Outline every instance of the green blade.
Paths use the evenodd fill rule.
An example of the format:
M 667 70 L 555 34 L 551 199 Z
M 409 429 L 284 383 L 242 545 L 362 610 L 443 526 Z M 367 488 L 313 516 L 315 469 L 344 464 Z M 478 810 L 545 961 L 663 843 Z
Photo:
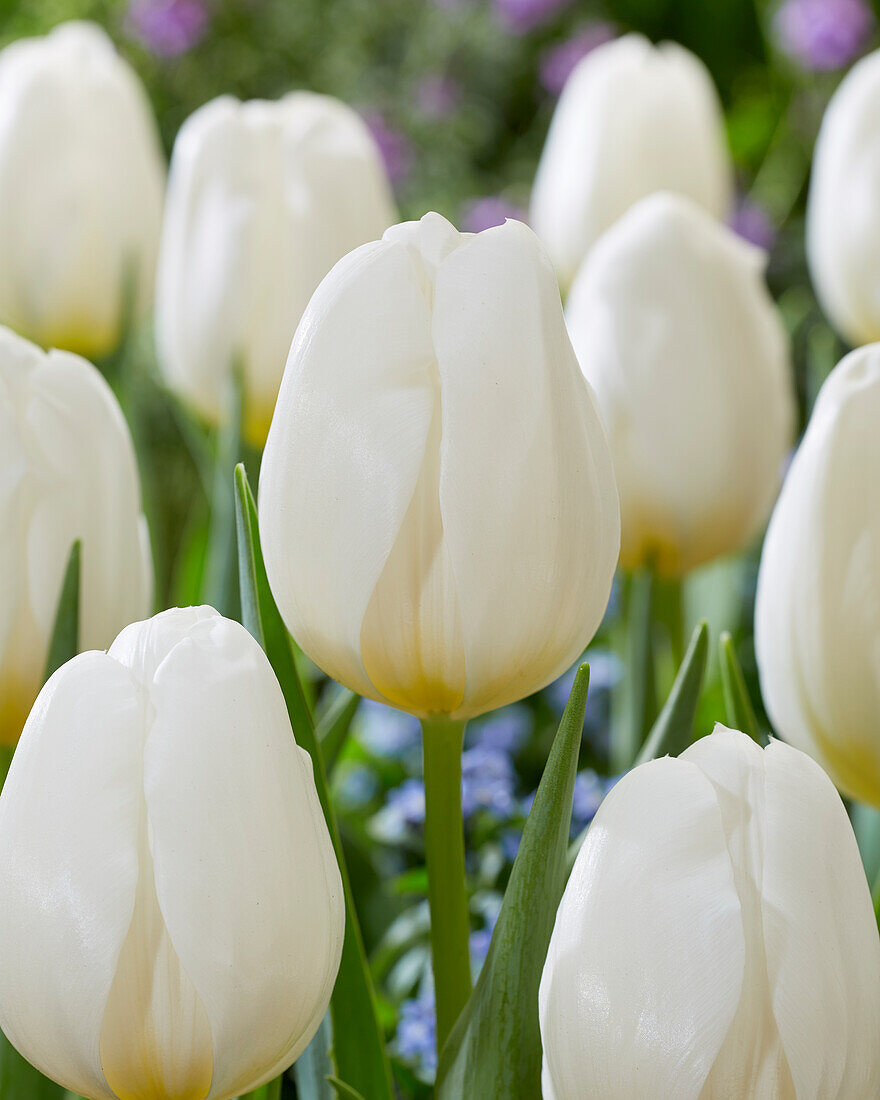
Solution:
M 708 625 L 702 620 L 695 629 L 663 709 L 654 724 L 636 762 L 640 764 L 664 755 L 676 756 L 691 744 L 694 724 L 705 672 L 708 650 Z
M 327 711 L 318 723 L 316 730 L 327 772 L 331 773 L 348 736 L 352 721 L 360 702 L 360 696 L 344 688 L 337 696 Z
M 557 909 L 564 888 L 573 792 L 583 725 L 589 678 L 588 665 L 580 666 L 526 825 L 484 966 L 474 990 L 441 1054 L 435 1093 L 438 1100 L 469 1100 L 474 1097 L 503 1097 L 507 1100 L 532 1100 L 541 1094 L 541 1046 L 538 1018 L 538 989 Z
M 317 794 L 323 809 L 341 873 L 345 898 L 346 921 L 341 963 L 330 1007 L 333 1020 L 334 1057 L 339 1077 L 371 1100 L 392 1100 L 391 1072 L 385 1050 L 384 1036 L 378 1020 L 374 992 L 336 819 L 330 799 L 323 759 L 312 718 L 293 659 L 287 633 L 270 590 L 261 549 L 256 508 L 242 463 L 235 470 L 236 518 L 238 537 L 242 622 L 262 646 L 268 656 L 284 695 L 297 741 L 312 757 Z
M 632 574 L 628 579 L 626 605 L 625 634 L 625 672 L 616 694 L 612 727 L 611 752 L 611 768 L 613 773 L 621 773 L 632 766 L 656 717 L 656 675 L 653 636 L 654 616 L 654 575 L 649 566 Z
M 361 1094 L 337 1078 L 330 1076 L 328 1080 L 335 1090 L 340 1100 L 364 1100 Z
M 233 371 L 227 381 L 225 388 L 222 417 L 217 433 L 214 461 L 213 483 L 210 506 L 210 524 L 201 595 L 202 602 L 209 604 L 225 615 L 235 617 L 238 612 L 238 578 L 236 566 L 236 511 L 234 493 L 229 476 L 241 456 L 242 445 L 241 432 L 244 402 L 243 381 L 239 371 Z
M 282 1093 L 283 1075 L 276 1078 L 272 1081 L 241 1097 L 240 1100 L 280 1100 Z
M 318 1030 L 306 1049 L 299 1057 L 293 1067 L 293 1073 L 297 1091 L 297 1100 L 334 1100 L 334 1091 L 329 1079 L 335 1074 L 332 1059 L 332 1021 L 329 1011 L 325 1016 Z
M 78 653 L 81 556 L 81 541 L 77 540 L 71 545 L 56 611 L 47 657 L 44 680 L 48 680 L 51 674 Z
M 729 726 L 747 734 L 756 742 L 761 743 L 760 731 L 741 668 L 737 658 L 732 638 L 728 631 L 720 635 L 720 653 L 722 682 L 727 722 Z

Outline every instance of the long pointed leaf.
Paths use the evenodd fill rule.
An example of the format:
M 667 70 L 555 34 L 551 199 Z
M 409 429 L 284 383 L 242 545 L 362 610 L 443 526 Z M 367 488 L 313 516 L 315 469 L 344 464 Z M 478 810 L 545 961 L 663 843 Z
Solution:
M 361 1094 L 357 1091 L 349 1086 L 344 1082 L 334 1077 L 328 1077 L 329 1082 L 335 1090 L 340 1100 L 364 1100 Z
M 315 781 L 342 876 L 346 911 L 345 935 L 339 973 L 331 1001 L 335 1061 L 340 1078 L 371 1100 L 392 1100 L 391 1075 L 382 1031 L 378 1021 L 374 992 L 336 819 L 329 795 L 325 769 L 313 721 L 296 669 L 285 627 L 269 587 L 260 545 L 256 507 L 242 463 L 235 470 L 236 519 L 238 534 L 242 622 L 264 648 L 282 688 L 297 741 L 312 757 Z
M 334 1100 L 334 1090 L 328 1079 L 334 1074 L 331 1050 L 332 1046 L 332 1020 L 329 1012 L 324 1018 L 318 1030 L 306 1049 L 297 1060 L 293 1068 L 293 1073 L 297 1091 L 297 1100 Z
M 473 993 L 442 1051 L 436 1085 L 437 1100 L 470 1100 L 474 1097 L 502 1097 L 506 1100 L 531 1100 L 540 1095 L 541 1049 L 538 1018 L 538 989 L 557 909 L 563 891 L 573 795 L 589 679 L 588 665 L 580 666 L 526 825 L 484 966 Z
M 722 682 L 727 722 L 731 727 L 747 734 L 756 742 L 761 743 L 761 737 L 758 724 L 731 636 L 728 632 L 722 632 L 720 639 L 720 654 Z
M 78 650 L 81 560 L 81 542 L 77 539 L 71 546 L 59 597 L 48 652 L 44 680 L 48 679 L 59 667 L 75 656 Z
M 236 542 L 236 512 L 233 486 L 230 482 L 230 474 L 241 456 L 242 443 L 241 434 L 244 403 L 243 383 L 240 371 L 233 371 L 226 384 L 221 421 L 217 431 L 210 508 L 210 524 L 206 557 L 202 585 L 202 601 L 212 605 L 224 615 L 235 616 L 238 611 L 238 588 Z
M 327 772 L 331 773 L 348 736 L 352 721 L 360 702 L 360 696 L 346 689 L 340 692 L 317 725 L 316 730 Z
M 635 763 L 639 764 L 666 754 L 676 756 L 691 744 L 694 723 L 705 672 L 708 650 L 708 625 L 703 620 L 695 629 L 663 709 L 654 724 Z

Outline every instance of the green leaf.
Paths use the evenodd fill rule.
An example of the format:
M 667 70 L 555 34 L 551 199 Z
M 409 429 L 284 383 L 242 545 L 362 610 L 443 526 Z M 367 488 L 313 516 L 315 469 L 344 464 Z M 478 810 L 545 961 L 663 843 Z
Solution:
M 335 1068 L 331 1057 L 332 1037 L 332 1018 L 327 1012 L 312 1040 L 294 1064 L 293 1073 L 296 1084 L 298 1100 L 333 1100 L 334 1094 L 329 1080 L 334 1074 Z
M 238 612 L 238 576 L 236 566 L 236 507 L 230 475 L 239 459 L 242 446 L 241 432 L 244 396 L 241 372 L 236 370 L 231 373 L 225 388 L 222 416 L 217 432 L 214 460 L 213 488 L 211 494 L 209 535 L 202 584 L 202 601 L 209 604 L 225 615 L 235 617 Z
M 631 767 L 641 748 L 656 715 L 656 676 L 653 639 L 653 600 L 654 578 L 650 566 L 630 575 L 627 587 L 625 634 L 625 672 L 618 689 L 612 726 L 611 765 L 613 773 L 620 773 Z
M 330 1076 L 328 1080 L 335 1090 L 338 1096 L 344 1100 L 365 1100 L 359 1092 L 335 1077 Z
M 48 652 L 44 680 L 48 680 L 51 674 L 78 653 L 81 556 L 81 542 L 77 539 L 71 546 L 59 597 Z
M 708 625 L 702 620 L 695 629 L 663 709 L 654 724 L 636 762 L 640 764 L 664 755 L 678 756 L 692 741 L 694 723 L 705 672 L 708 650 Z
M 0 1031 L 0 1099 L 5 1100 L 63 1100 L 65 1089 L 44 1077 L 23 1058 Z
M 352 721 L 360 702 L 360 696 L 344 688 L 336 697 L 327 711 L 317 724 L 316 730 L 327 772 L 331 773 L 348 736 Z
M 721 672 L 727 723 L 731 727 L 747 734 L 755 741 L 761 743 L 760 731 L 741 668 L 737 658 L 732 638 L 728 632 L 723 632 L 720 637 L 720 650 Z
M 283 1081 L 283 1074 L 273 1080 L 240 1098 L 240 1100 L 281 1100 Z
M 438 1100 L 469 1100 L 474 1097 L 502 1097 L 506 1100 L 532 1100 L 541 1095 L 541 1047 L 538 1018 L 538 988 L 559 901 L 564 889 L 573 792 L 582 733 L 590 670 L 586 664 L 580 666 L 527 822 L 486 959 L 475 988 L 441 1054 L 435 1093 Z
M 269 587 L 260 544 L 256 507 L 242 463 L 235 469 L 235 493 L 238 539 L 242 622 L 262 646 L 271 663 L 283 692 L 297 742 L 312 756 L 316 787 L 341 872 L 345 899 L 346 921 L 341 963 L 330 1006 L 333 1019 L 334 1056 L 339 1076 L 372 1100 L 392 1100 L 391 1074 L 377 1013 L 375 997 L 336 818 L 330 799 L 323 759 L 312 718 L 299 680 L 286 630 Z

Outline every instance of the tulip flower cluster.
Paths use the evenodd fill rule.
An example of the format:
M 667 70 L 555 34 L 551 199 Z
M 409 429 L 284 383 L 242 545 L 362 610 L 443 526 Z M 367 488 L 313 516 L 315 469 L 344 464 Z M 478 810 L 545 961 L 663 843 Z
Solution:
M 767 254 L 723 223 L 732 206 L 732 170 L 718 94 L 702 61 L 680 46 L 629 35 L 589 50 L 564 84 L 535 178 L 529 217 L 468 234 L 434 211 L 399 224 L 388 169 L 366 122 L 345 103 L 301 89 L 272 102 L 219 96 L 180 126 L 167 179 L 154 119 L 136 75 L 97 26 L 74 23 L 0 50 L 0 751 L 0 1100 L 23 1100 L 38 1072 L 86 1100 L 280 1100 L 286 1074 L 309 1047 L 296 1095 L 393 1100 L 384 1015 L 376 1008 L 375 907 L 355 894 L 368 874 L 350 877 L 339 821 L 348 764 L 369 756 L 366 738 L 346 757 L 350 721 L 393 708 L 421 734 L 421 765 L 370 809 L 393 845 L 418 848 L 418 956 L 428 979 L 400 1013 L 396 1053 L 430 1044 L 436 1100 L 874 1100 L 880 1093 L 880 936 L 859 845 L 841 796 L 880 808 L 880 342 L 880 133 L 873 111 L 880 53 L 859 62 L 833 95 L 817 144 L 805 236 L 816 292 L 836 329 L 858 345 L 825 379 L 783 483 L 801 412 L 789 332 L 766 284 Z M 152 312 L 160 402 L 221 488 L 172 581 L 195 605 L 170 608 L 162 554 L 157 582 L 142 499 L 138 423 L 131 393 L 152 384 L 131 336 Z M 701 622 L 683 659 L 674 639 L 683 586 L 701 566 L 751 552 L 769 518 L 758 569 L 752 674 L 721 636 L 722 685 L 703 695 L 708 628 Z M 604 654 L 630 740 L 592 737 L 583 655 L 598 634 L 633 660 Z M 236 621 L 207 605 L 202 559 L 238 540 Z M 492 872 L 476 875 L 466 842 L 494 819 Z M 567 701 L 549 755 L 530 736 L 562 689 Z M 236 458 L 261 459 L 256 503 L 243 464 L 235 469 L 235 532 L 229 506 Z M 624 574 L 621 621 L 603 632 L 616 572 Z M 517 754 L 539 760 L 540 786 L 519 786 Z

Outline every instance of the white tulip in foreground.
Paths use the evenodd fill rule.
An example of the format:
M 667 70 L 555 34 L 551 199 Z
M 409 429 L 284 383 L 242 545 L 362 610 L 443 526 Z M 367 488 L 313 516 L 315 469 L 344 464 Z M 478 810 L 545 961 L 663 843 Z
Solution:
M 316 792 L 310 758 L 294 741 L 283 696 L 263 650 L 242 626 L 204 607 L 172 610 L 123 630 L 108 652 L 84 652 L 57 671 L 44 688 L 25 728 L 0 801 L 0 1025 L 14 1046 L 42 1072 L 90 1100 L 164 1097 L 171 1100 L 229 1100 L 282 1073 L 307 1045 L 327 1009 L 340 958 L 344 921 L 341 879 Z
M 74 540 L 81 539 L 80 647 L 106 647 L 123 626 L 150 613 L 152 601 L 152 565 L 148 530 L 141 509 L 139 480 L 133 444 L 121 410 L 104 378 L 90 363 L 67 352 L 45 352 L 7 329 L 0 327 L 0 743 L 14 744 L 42 684 L 48 648 L 67 560 Z
M 880 1094 L 880 946 L 868 886 L 846 810 L 827 776 L 806 754 L 777 741 L 763 751 L 742 733 L 720 727 L 679 756 L 646 763 L 625 776 L 604 800 L 582 846 L 559 909 L 540 988 L 540 1011 L 546 1100 L 868 1100 Z
M 91 356 L 103 355 L 116 347 L 126 312 L 143 313 L 151 303 L 164 183 L 165 168 L 157 130 L 146 94 L 132 68 L 119 56 L 107 35 L 95 24 L 74 22 L 60 25 L 45 37 L 18 40 L 0 51 L 0 320 L 45 346 L 63 347 Z
M 880 51 L 875 51 L 852 67 L 832 97 L 825 113 L 815 147 L 807 209 L 806 242 L 810 273 L 823 309 L 836 328 L 854 346 L 880 339 L 880 211 L 876 198 L 880 190 L 880 119 L 876 107 L 880 93 Z
M 157 284 L 156 322 L 159 359 L 171 384 L 208 419 L 216 421 L 222 415 L 226 383 L 235 367 L 244 376 L 246 428 L 254 442 L 264 443 L 293 334 L 312 293 L 331 267 L 350 250 L 381 235 L 396 219 L 390 188 L 377 148 L 363 121 L 350 107 L 327 96 L 297 91 L 276 102 L 254 101 L 242 103 L 226 95 L 197 110 L 182 126 L 173 151 Z
M 260 532 L 270 584 L 289 629 L 308 655 L 329 674 L 360 693 L 424 716 L 435 713 L 467 718 L 525 696 L 560 675 L 581 653 L 602 619 L 618 554 L 619 520 L 611 458 L 592 393 L 584 382 L 568 340 L 553 271 L 533 232 L 515 220 L 477 235 L 463 235 L 436 213 L 402 224 L 344 258 L 322 282 L 303 318 L 289 358 L 262 465 L 259 498 Z
M 580 264 L 601 234 L 637 200 L 657 190 L 670 190 L 690 196 L 714 216 L 722 219 L 730 206 L 733 180 L 720 101 L 707 69 L 693 53 L 670 41 L 655 47 L 640 35 L 632 34 L 596 48 L 578 64 L 567 81 L 555 111 L 535 179 L 529 219 L 548 250 L 564 287 L 569 285 Z
M 650 563 L 661 573 L 678 575 L 721 555 L 738 550 L 754 536 L 766 518 L 777 493 L 782 462 L 792 442 L 794 403 L 788 336 L 764 282 L 765 254 L 735 235 L 686 198 L 660 192 L 640 201 L 601 239 L 579 272 L 567 303 L 566 320 L 581 367 L 596 391 L 613 455 L 621 508 L 621 564 L 630 569 Z
M 755 620 L 755 645 L 763 698 L 777 734 L 817 758 L 843 792 L 880 807 L 880 575 L 880 433 L 880 343 L 851 352 L 832 372 L 821 389 L 805 435 L 786 478 L 765 539 L 759 572 Z

